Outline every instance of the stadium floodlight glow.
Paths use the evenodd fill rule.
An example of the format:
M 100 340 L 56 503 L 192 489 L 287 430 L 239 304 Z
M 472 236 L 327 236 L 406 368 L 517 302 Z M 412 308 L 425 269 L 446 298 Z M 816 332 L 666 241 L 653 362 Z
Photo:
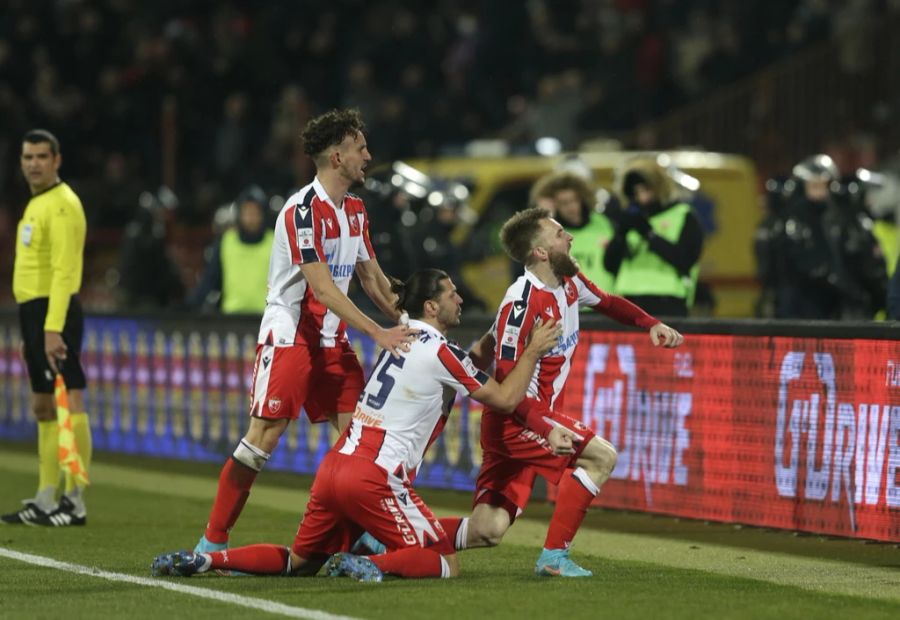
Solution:
M 658 153 L 656 160 L 658 165 L 662 167 L 667 168 L 671 165 L 672 161 L 671 156 L 666 153 Z
M 410 180 L 402 184 L 402 189 L 407 193 L 414 197 L 419 199 L 423 198 L 427 195 L 428 191 L 426 187 L 414 181 Z
M 887 178 L 884 174 L 864 168 L 858 168 L 856 172 L 856 177 L 862 182 L 870 186 L 882 187 L 887 184 Z
M 692 176 L 673 166 L 668 169 L 669 176 L 680 186 L 692 192 L 699 190 L 701 184 L 697 178 Z
M 538 139 L 535 144 L 535 149 L 537 153 L 543 156 L 551 156 L 559 154 L 562 150 L 562 145 L 559 139 L 552 137 L 543 137 Z
M 441 192 L 433 191 L 428 194 L 427 200 L 429 205 L 436 207 L 440 205 L 444 202 L 444 196 Z
M 467 199 L 469 195 L 469 191 L 467 187 L 460 183 L 455 185 L 453 189 L 453 193 L 454 197 L 458 200 L 463 201 Z
M 394 172 L 409 180 L 422 186 L 428 185 L 430 180 L 427 175 L 415 168 L 401 161 L 395 161 L 392 167 Z
M 393 174 L 391 178 L 391 184 L 397 187 L 401 187 L 404 181 L 404 177 L 399 174 Z

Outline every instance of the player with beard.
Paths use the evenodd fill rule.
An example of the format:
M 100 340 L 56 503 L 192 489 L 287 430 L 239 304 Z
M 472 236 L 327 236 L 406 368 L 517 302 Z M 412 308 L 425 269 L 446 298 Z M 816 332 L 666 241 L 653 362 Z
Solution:
M 188 576 L 213 570 L 237 570 L 251 574 L 312 576 L 324 565 L 329 576 L 347 575 L 362 581 L 381 581 L 384 573 L 410 578 L 457 576 L 459 569 L 453 542 L 411 484 L 428 448 L 444 428 L 456 392 L 471 396 L 497 412 L 516 412 L 528 426 L 550 414 L 545 404 L 524 397 L 537 361 L 558 342 L 559 328 L 554 321 L 535 322 L 518 364 L 501 385 L 480 370 L 464 351 L 447 339 L 447 331 L 459 324 L 463 301 L 446 271 L 428 269 L 415 272 L 405 283 L 394 281 L 392 289 L 397 295 L 396 309 L 407 313 L 418 338 L 397 358 L 385 351 L 378 360 L 361 395 L 348 428 L 325 457 L 313 483 L 306 511 L 291 548 L 266 543 L 206 553 L 183 551 L 158 555 L 151 568 L 154 575 Z M 365 529 L 386 543 L 386 552 L 368 557 L 345 553 Z M 547 444 L 560 453 L 572 452 L 574 435 L 564 428 L 553 428 L 546 436 Z
M 482 417 L 481 436 L 483 463 L 476 483 L 475 506 L 471 517 L 440 520 L 458 550 L 496 545 L 527 504 L 536 474 L 559 487 L 556 507 L 535 572 L 542 576 L 590 577 L 592 573 L 569 559 L 570 545 L 590 505 L 616 464 L 617 454 L 614 447 L 578 421 L 561 413 L 564 388 L 579 333 L 579 308 L 587 306 L 622 323 L 646 329 L 654 346 L 677 347 L 684 341 L 682 335 L 624 299 L 600 290 L 580 272 L 577 264 L 569 255 L 572 238 L 546 209 L 532 208 L 516 214 L 505 223 L 500 234 L 506 253 L 525 266 L 525 273 L 509 288 L 500 307 L 492 332 L 496 344 L 494 355 L 496 380 L 501 381 L 510 374 L 525 350 L 525 337 L 537 320 L 556 320 L 564 327 L 557 346 L 541 357 L 532 377 L 528 395 L 543 402 L 554 411 L 544 422 L 548 428 L 561 425 L 579 436 L 571 454 L 556 453 L 542 437 L 548 431 L 530 423 L 528 429 L 515 418 L 487 408 Z

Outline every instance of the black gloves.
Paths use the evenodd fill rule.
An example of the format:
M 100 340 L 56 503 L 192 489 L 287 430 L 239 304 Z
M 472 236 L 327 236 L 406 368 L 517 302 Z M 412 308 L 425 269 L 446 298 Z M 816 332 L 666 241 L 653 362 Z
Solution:
M 620 226 L 625 231 L 633 229 L 640 233 L 641 235 L 646 237 L 652 230 L 650 223 L 642 213 L 639 205 L 630 205 L 627 209 L 623 211 L 620 217 Z

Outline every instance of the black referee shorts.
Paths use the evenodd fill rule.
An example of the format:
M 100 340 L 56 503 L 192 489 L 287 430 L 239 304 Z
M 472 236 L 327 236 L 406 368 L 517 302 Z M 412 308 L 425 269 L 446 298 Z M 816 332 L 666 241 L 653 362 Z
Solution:
M 54 392 L 54 375 L 45 355 L 44 324 L 48 308 L 49 298 L 38 298 L 19 305 L 19 319 L 24 348 L 24 354 L 33 393 L 51 394 Z M 80 390 L 86 388 L 86 380 L 80 360 L 84 328 L 84 319 L 81 305 L 77 296 L 71 296 L 62 335 L 67 348 L 67 358 L 59 365 L 67 388 L 71 390 Z

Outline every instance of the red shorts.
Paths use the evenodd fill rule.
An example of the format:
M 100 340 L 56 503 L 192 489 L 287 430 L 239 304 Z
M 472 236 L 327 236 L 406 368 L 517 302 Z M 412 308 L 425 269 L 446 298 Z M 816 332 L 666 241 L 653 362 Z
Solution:
M 303 345 L 284 346 L 258 345 L 251 388 L 251 416 L 269 419 L 297 419 L 303 406 L 311 423 L 327 422 L 329 414 L 353 412 L 364 385 L 363 371 L 355 353 L 347 342 L 343 342 L 332 348 L 310 347 Z
M 553 412 L 552 421 L 567 428 L 582 438 L 575 446 L 576 450 L 572 455 L 558 456 L 553 454 L 547 441 L 517 422 L 510 416 L 486 411 L 482 416 L 481 437 L 483 460 L 476 484 L 475 504 L 486 502 L 492 505 L 515 506 L 519 512 L 524 510 L 529 500 L 535 476 L 540 475 L 553 484 L 557 484 L 567 468 L 573 468 L 583 449 L 595 435 L 592 430 L 574 418 Z M 511 517 L 515 517 L 517 511 L 512 510 Z
M 346 551 L 365 530 L 384 544 L 388 551 L 418 546 L 427 547 L 443 555 L 455 554 L 454 545 L 431 510 L 417 495 L 410 484 L 390 474 L 369 460 L 331 450 L 324 458 L 313 483 L 308 504 L 293 545 L 293 551 L 306 559 Z

